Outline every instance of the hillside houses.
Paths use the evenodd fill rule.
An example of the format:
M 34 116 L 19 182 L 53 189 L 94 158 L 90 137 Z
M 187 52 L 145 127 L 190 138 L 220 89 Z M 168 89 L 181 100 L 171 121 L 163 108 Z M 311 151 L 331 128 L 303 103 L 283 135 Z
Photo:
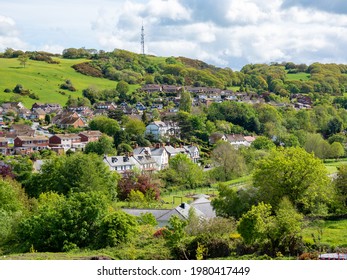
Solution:
M 168 166 L 170 158 L 175 156 L 179 154 L 184 154 L 188 156 L 193 162 L 197 163 L 200 158 L 199 151 L 197 147 L 192 145 L 188 146 L 184 146 L 176 147 L 170 145 L 166 146 L 158 143 L 155 147 L 136 147 L 133 152 L 124 156 L 118 156 L 104 157 L 104 162 L 109 166 L 110 170 L 116 171 L 122 174 L 128 170 L 133 170 L 135 167 L 139 170 L 143 172 L 153 172 L 158 171 L 164 169 Z

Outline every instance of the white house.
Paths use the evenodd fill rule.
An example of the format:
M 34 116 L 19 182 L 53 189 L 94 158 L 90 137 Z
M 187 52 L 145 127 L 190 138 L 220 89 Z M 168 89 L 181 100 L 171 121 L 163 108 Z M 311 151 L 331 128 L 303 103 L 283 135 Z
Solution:
M 133 157 L 125 156 L 113 156 L 109 157 L 105 156 L 103 160 L 108 166 L 111 171 L 115 171 L 121 174 L 122 174 L 127 171 L 132 170 L 137 166 L 137 163 Z
M 154 139 L 159 139 L 162 137 L 176 136 L 177 138 L 179 135 L 179 128 L 176 124 L 172 122 L 155 121 L 150 123 L 149 123 L 146 128 L 145 134 L 148 135 L 152 135 Z

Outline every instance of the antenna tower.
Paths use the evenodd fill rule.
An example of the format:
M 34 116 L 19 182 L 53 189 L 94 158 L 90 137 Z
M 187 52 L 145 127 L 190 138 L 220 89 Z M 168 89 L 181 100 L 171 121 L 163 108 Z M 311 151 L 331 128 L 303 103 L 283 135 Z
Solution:
M 145 52 L 145 40 L 144 27 L 142 23 L 141 34 L 141 54 L 143 54 L 144 56 Z

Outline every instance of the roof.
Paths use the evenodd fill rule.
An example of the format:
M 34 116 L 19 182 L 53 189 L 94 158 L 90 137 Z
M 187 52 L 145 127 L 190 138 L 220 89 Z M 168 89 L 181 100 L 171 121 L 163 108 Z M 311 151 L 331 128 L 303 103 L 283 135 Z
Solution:
M 16 137 L 22 141 L 38 140 L 47 140 L 48 142 L 48 138 L 45 136 L 18 136 Z
M 247 142 L 251 142 L 255 141 L 256 138 L 252 136 L 244 136 L 244 138 Z
M 181 153 L 185 154 L 188 152 L 182 147 L 177 147 L 179 148 L 172 147 L 170 144 L 169 146 L 165 146 L 166 151 L 170 154 L 176 154 Z
M 245 137 L 243 135 L 239 134 L 230 134 L 226 135 L 226 136 L 229 142 L 241 141 L 245 141 Z
M 78 134 L 81 134 L 85 136 L 101 136 L 102 134 L 103 133 L 97 130 L 91 130 L 89 131 L 83 131 Z
M 211 201 L 206 198 L 207 197 L 202 196 L 191 203 L 191 204 L 194 208 L 198 210 L 204 214 L 204 217 L 211 218 L 216 217 L 216 213 L 211 204 Z
M 103 160 L 106 163 L 111 167 L 121 166 L 128 165 L 136 165 L 135 159 L 133 157 L 121 156 L 113 156 L 107 157 L 105 156 Z
M 56 136 L 61 139 L 69 139 L 82 138 L 77 134 L 69 133 L 71 134 L 56 134 L 52 136 L 52 137 Z

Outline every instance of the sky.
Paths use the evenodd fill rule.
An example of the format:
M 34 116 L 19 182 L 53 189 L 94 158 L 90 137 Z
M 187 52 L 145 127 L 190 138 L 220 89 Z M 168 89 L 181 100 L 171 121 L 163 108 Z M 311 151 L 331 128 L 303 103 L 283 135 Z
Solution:
M 228 67 L 237 70 L 250 63 L 290 62 L 310 64 L 314 62 L 331 63 L 347 63 L 347 4 L 345 0 L 192 0 L 29 0 L 0 0 L 0 53 L 7 48 L 26 50 L 40 50 L 58 53 L 69 47 L 78 48 L 82 47 L 110 51 L 116 48 L 141 53 L 140 37 L 142 24 L 145 31 L 145 53 L 160 56 L 183 56 L 201 60 L 220 67 Z

